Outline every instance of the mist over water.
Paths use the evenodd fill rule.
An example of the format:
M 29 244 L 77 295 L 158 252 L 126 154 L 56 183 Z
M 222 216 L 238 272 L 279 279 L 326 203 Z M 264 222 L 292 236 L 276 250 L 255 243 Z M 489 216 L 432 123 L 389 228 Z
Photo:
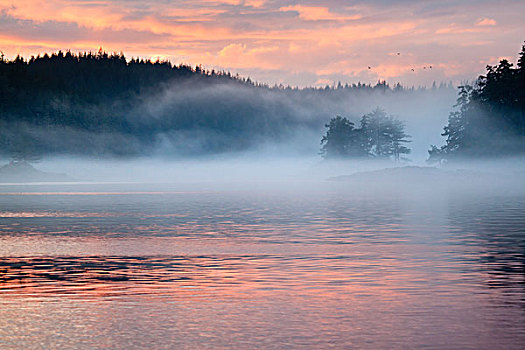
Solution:
M 39 163 L 34 164 L 35 168 L 50 173 L 67 174 L 72 182 L 127 182 L 150 183 L 229 183 L 241 186 L 246 183 L 287 183 L 320 182 L 336 177 L 362 173 L 361 178 L 367 178 L 370 183 L 396 184 L 402 179 L 408 190 L 411 185 L 426 184 L 432 187 L 428 182 L 433 180 L 454 186 L 473 179 L 479 192 L 503 182 L 508 187 L 520 188 L 525 171 L 525 162 L 523 157 L 513 157 L 481 160 L 467 159 L 441 164 L 430 164 L 425 161 L 402 161 L 359 159 L 327 160 L 321 158 L 318 154 L 310 156 L 292 155 L 275 156 L 272 152 L 256 151 L 207 157 L 177 159 L 158 157 L 131 159 L 102 159 L 63 157 L 48 158 Z M 387 170 L 401 168 L 398 173 L 390 177 Z

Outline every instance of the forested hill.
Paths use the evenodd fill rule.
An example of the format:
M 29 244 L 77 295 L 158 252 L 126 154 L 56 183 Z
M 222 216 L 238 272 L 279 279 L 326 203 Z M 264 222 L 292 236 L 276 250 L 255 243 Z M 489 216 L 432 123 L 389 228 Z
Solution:
M 36 57 L 7 60 L 2 56 L 0 62 L 0 156 L 15 156 L 27 159 L 54 154 L 75 154 L 105 156 L 133 156 L 159 153 L 178 156 L 246 150 L 270 144 L 296 148 L 305 152 L 317 151 L 324 123 L 336 114 L 343 114 L 357 119 L 372 108 L 380 106 L 392 112 L 413 102 L 413 111 L 420 108 L 421 100 L 428 101 L 430 95 L 437 97 L 429 104 L 438 105 L 438 96 L 450 96 L 451 86 L 442 84 L 428 89 L 403 88 L 400 84 L 391 87 L 383 81 L 373 85 L 340 85 L 318 89 L 314 88 L 298 89 L 280 86 L 269 87 L 224 72 L 206 71 L 198 67 L 135 59 L 127 60 L 123 54 L 110 54 L 100 51 L 96 53 L 73 54 L 69 52 Z

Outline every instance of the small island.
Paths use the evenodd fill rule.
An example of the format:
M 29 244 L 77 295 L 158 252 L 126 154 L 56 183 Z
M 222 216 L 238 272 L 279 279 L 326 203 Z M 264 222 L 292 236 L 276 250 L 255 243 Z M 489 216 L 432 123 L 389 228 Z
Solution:
M 17 183 L 40 182 L 67 182 L 74 181 L 74 179 L 62 173 L 54 173 L 46 172 L 36 169 L 28 162 L 24 160 L 20 161 L 12 160 L 7 164 L 1 167 L 0 168 L 0 183 Z
M 328 181 L 342 182 L 362 186 L 379 186 L 412 187 L 417 186 L 419 191 L 422 188 L 434 189 L 437 186 L 444 186 L 458 188 L 466 188 L 483 189 L 505 186 L 509 188 L 514 188 L 519 184 L 523 184 L 525 177 L 523 172 L 504 169 L 499 171 L 495 170 L 491 171 L 484 171 L 472 169 L 446 169 L 428 166 L 401 166 L 369 171 L 362 171 L 347 175 L 343 175 L 329 178 Z

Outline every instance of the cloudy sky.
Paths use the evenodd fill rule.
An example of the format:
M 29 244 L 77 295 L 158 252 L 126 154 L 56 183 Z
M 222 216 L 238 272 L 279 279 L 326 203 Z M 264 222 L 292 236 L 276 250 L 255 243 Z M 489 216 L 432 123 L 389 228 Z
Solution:
M 20 54 L 27 56 L 60 50 L 95 51 L 100 47 L 108 51 L 124 52 L 128 56 L 168 59 L 175 63 L 201 64 L 207 68 L 220 68 L 251 77 L 261 82 L 303 86 L 329 84 L 339 81 L 345 83 L 374 82 L 379 79 L 411 85 L 428 85 L 435 81 L 458 81 L 474 78 L 483 72 L 485 66 L 505 57 L 514 62 L 525 38 L 525 0 L 391 0 L 320 1 L 250 0 L 197 0 L 193 1 L 145 0 L 0 0 L 0 50 L 9 58 Z

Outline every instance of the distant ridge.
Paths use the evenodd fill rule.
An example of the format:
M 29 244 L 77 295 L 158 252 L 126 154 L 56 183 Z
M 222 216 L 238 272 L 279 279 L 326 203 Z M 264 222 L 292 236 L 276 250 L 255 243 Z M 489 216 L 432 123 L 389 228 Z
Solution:
M 61 182 L 74 181 L 74 179 L 62 173 L 50 173 L 41 171 L 36 169 L 27 162 L 23 161 L 17 162 L 11 161 L 11 162 L 1 167 L 0 168 L 0 182 L 20 183 L 21 182 Z

